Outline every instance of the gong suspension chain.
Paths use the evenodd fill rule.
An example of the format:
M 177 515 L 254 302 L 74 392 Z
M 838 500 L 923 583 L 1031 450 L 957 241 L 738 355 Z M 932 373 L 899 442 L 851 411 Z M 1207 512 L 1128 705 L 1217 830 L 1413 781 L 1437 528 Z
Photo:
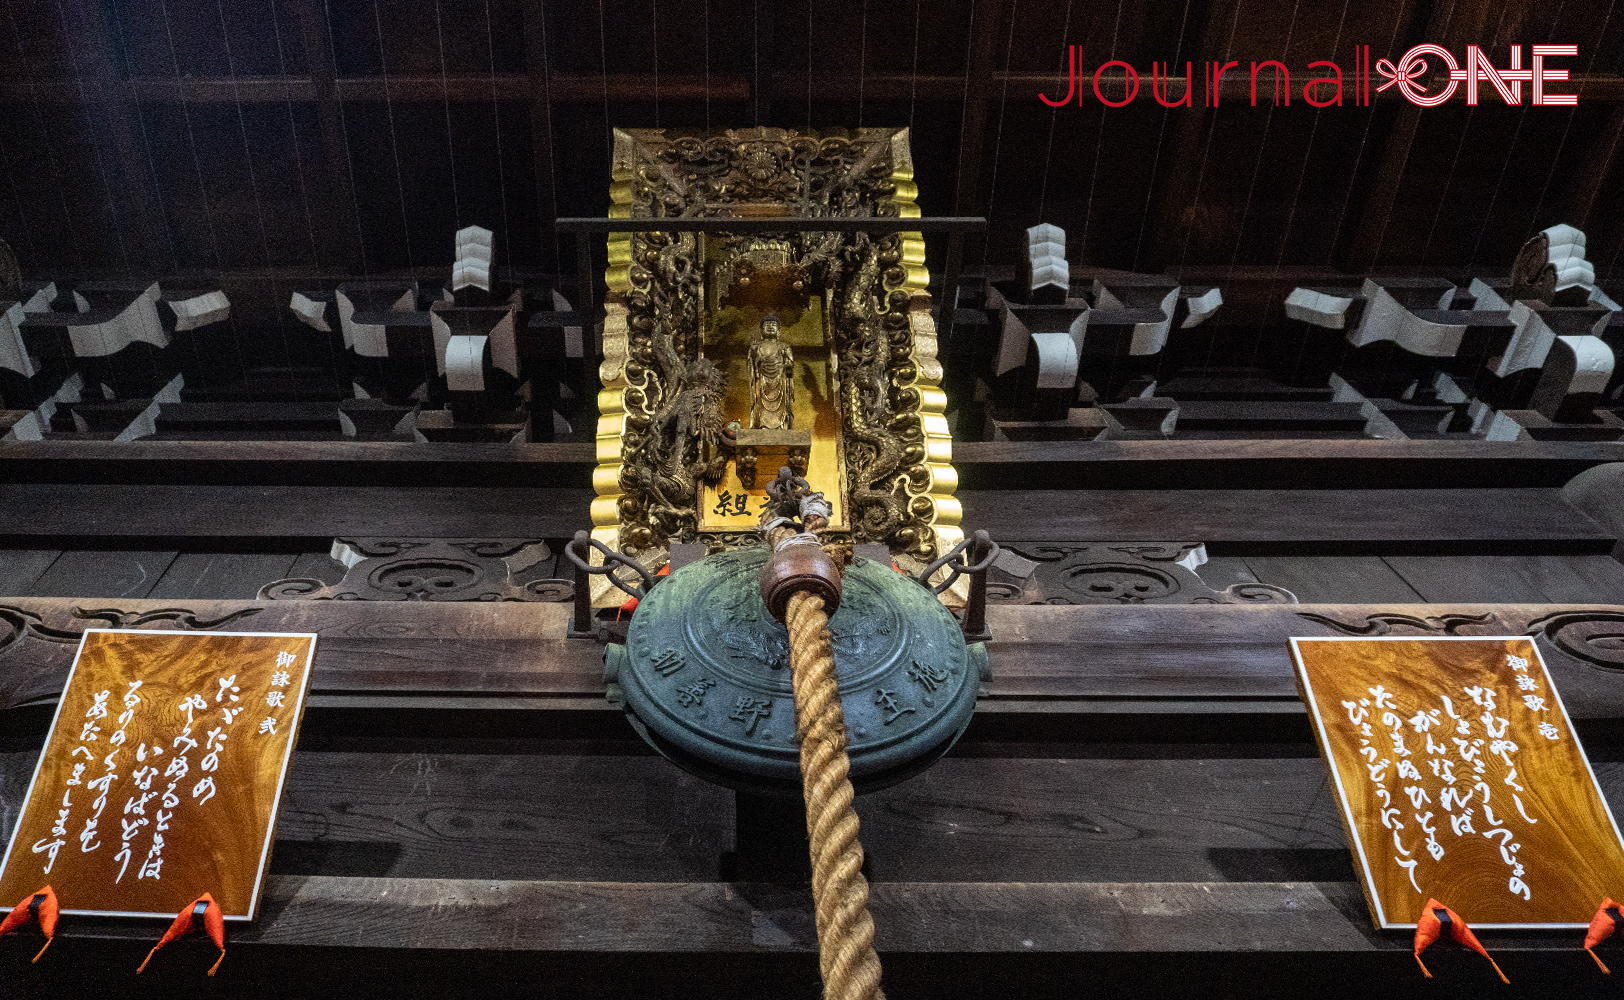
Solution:
M 796 720 L 812 873 L 811 881 L 825 1000 L 883 1000 L 880 962 L 873 945 L 874 927 L 868 908 L 868 884 L 861 870 L 864 854 L 858 838 L 859 820 L 854 808 L 846 732 L 826 611 L 827 587 L 834 587 L 834 604 L 838 603 L 840 557 L 824 551 L 814 532 L 827 525 L 827 514 L 813 511 L 803 514 L 804 532 L 784 523 L 771 526 L 765 532 L 774 557 L 768 564 L 787 562 L 797 549 L 810 559 L 795 560 L 802 572 L 781 573 L 777 578 L 779 601 L 768 595 L 767 579 L 762 590 L 770 608 L 787 625 Z M 821 579 L 814 583 L 803 574 L 810 564 Z M 788 598 L 778 611 L 785 590 Z

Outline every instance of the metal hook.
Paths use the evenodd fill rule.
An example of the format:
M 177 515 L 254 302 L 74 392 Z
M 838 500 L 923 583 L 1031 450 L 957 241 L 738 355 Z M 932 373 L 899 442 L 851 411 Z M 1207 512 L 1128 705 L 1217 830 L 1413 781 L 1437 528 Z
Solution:
M 915 579 L 937 595 L 947 590 L 963 575 L 971 576 L 971 589 L 964 611 L 962 626 L 967 637 L 986 638 L 985 612 L 986 598 L 986 573 L 1002 551 L 985 530 L 978 530 L 969 538 L 961 541 L 945 554 L 927 566 Z M 940 584 L 932 585 L 929 581 L 932 575 L 942 568 L 948 569 L 948 575 Z M 968 559 L 960 558 L 968 550 Z
M 984 530 L 978 530 L 972 537 L 961 541 L 947 553 L 928 565 L 916 578 L 920 584 L 939 594 L 953 585 L 961 575 L 983 575 L 1002 550 Z M 948 577 L 938 584 L 933 585 L 929 581 L 930 577 L 945 566 L 949 572 Z M 972 564 L 962 560 L 954 562 L 966 549 L 972 549 L 971 557 L 982 556 Z
M 656 582 L 656 578 L 642 565 L 624 554 L 616 552 L 600 541 L 591 538 L 586 531 L 577 531 L 572 542 L 565 549 L 566 556 L 579 572 L 595 575 L 605 575 L 614 586 L 637 600 L 645 598 Z M 642 581 L 640 586 L 629 584 L 616 575 L 615 570 L 622 566 L 630 567 L 638 573 Z M 603 564 L 595 567 L 589 563 L 587 554 L 581 550 L 587 548 L 596 549 L 603 557 Z
M 656 578 L 637 562 L 590 537 L 586 531 L 578 531 L 565 548 L 565 555 L 575 568 L 574 593 L 575 608 L 569 635 L 576 638 L 592 638 L 596 636 L 593 625 L 590 589 L 587 580 L 590 575 L 606 575 L 613 585 L 640 602 L 656 582 Z M 626 583 L 614 571 L 621 566 L 631 566 L 643 580 L 641 586 Z M 588 553 L 595 548 L 603 555 L 603 566 L 591 566 Z

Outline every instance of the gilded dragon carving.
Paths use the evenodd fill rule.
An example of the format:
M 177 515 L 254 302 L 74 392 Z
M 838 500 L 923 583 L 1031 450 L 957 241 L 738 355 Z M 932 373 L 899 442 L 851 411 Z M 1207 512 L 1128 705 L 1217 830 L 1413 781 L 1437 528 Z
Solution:
M 624 371 L 628 417 L 621 450 L 627 459 L 620 476 L 624 492 L 619 511 L 628 528 L 620 538 L 624 548 L 643 549 L 665 540 L 691 541 L 696 531 L 695 489 L 720 474 L 726 458 L 720 454 L 722 377 L 713 364 L 697 354 L 701 279 L 697 263 L 696 234 L 633 233 L 634 263 L 627 274 L 632 290 L 626 298 L 631 349 Z
M 910 297 L 907 292 L 887 285 L 887 273 L 894 279 L 898 237 L 876 242 L 859 233 L 846 248 L 846 279 L 840 283 L 835 314 L 836 350 L 840 360 L 839 379 L 846 444 L 847 469 L 854 530 L 859 541 L 890 541 L 908 517 L 907 492 L 897 478 L 907 457 L 923 458 L 923 449 L 915 444 L 911 453 L 908 440 L 922 436 L 917 411 L 905 405 L 900 377 L 906 374 L 909 351 L 906 310 Z M 920 526 L 909 526 L 907 537 L 896 539 L 911 550 L 921 541 Z

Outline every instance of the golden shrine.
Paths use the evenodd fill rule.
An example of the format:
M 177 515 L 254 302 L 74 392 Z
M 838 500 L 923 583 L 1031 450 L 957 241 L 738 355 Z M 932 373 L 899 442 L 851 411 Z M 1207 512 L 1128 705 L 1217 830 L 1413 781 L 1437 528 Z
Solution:
M 730 234 L 727 219 L 919 217 L 906 128 L 814 133 L 764 127 L 701 135 L 662 130 L 615 130 L 611 218 L 715 218 L 715 231 L 610 234 L 592 537 L 654 569 L 665 563 L 671 544 L 700 542 L 713 551 L 753 543 L 767 483 L 781 466 L 790 466 L 833 505 L 829 535 L 856 543 L 886 543 L 900 567 L 918 569 L 962 540 L 956 488 L 921 233 L 874 234 L 803 229 L 769 234 Z M 602 577 L 594 581 L 594 604 L 616 606 L 623 598 Z

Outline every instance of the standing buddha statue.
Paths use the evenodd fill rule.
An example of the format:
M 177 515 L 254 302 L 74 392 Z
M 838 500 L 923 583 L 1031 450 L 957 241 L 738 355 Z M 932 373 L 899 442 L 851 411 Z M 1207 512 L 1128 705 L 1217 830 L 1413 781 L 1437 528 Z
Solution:
M 751 396 L 750 427 L 764 429 L 791 429 L 793 425 L 792 399 L 793 353 L 791 347 L 779 339 L 780 323 L 775 315 L 769 314 L 761 322 L 760 335 L 752 345 L 748 354 Z

